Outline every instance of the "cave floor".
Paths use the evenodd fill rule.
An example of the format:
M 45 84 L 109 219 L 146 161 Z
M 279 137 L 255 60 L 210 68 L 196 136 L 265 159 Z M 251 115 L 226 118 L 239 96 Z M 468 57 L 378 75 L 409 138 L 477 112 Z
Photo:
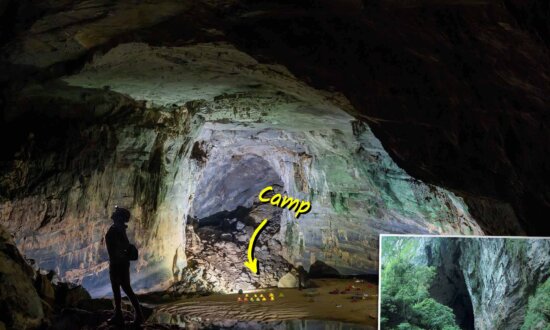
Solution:
M 377 299 L 378 289 L 377 285 L 366 282 L 358 282 L 352 279 L 316 279 L 312 281 L 314 288 L 301 290 L 295 289 L 266 289 L 247 293 L 251 296 L 262 293 L 266 296 L 270 293 L 274 293 L 276 301 L 238 303 L 239 294 L 217 294 L 193 298 L 183 298 L 173 302 L 158 305 L 152 317 L 157 322 L 185 326 L 192 325 L 230 327 L 237 325 L 243 326 L 247 323 L 262 324 L 273 324 L 280 322 L 291 325 L 293 321 L 306 320 L 319 323 L 328 322 L 335 324 L 345 323 L 349 328 L 366 329 L 371 327 L 376 328 L 377 322 Z M 328 293 L 335 290 L 343 291 L 351 285 L 356 286 L 346 293 L 332 294 Z M 368 297 L 356 299 L 366 293 Z M 279 293 L 283 293 L 284 297 L 279 297 Z

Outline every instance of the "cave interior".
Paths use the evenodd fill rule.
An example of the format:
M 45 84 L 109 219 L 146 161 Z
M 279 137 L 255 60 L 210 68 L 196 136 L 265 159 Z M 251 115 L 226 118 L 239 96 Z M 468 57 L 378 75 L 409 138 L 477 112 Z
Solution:
M 232 297 L 240 291 L 295 289 L 302 281 L 327 297 L 338 281 L 354 281 L 371 298 L 377 293 L 380 234 L 550 236 L 550 180 L 550 116 L 549 5 L 545 0 L 452 1 L 326 0 L 271 1 L 229 0 L 194 1 L 0 0 L 0 238 L 0 264 L 13 293 L 0 293 L 10 312 L 0 322 L 8 328 L 33 328 L 52 323 L 61 307 L 76 307 L 54 295 L 77 288 L 88 301 L 111 296 L 109 260 L 104 237 L 114 205 L 125 206 L 132 215 L 126 232 L 140 254 L 129 270 L 135 291 L 144 296 L 160 293 L 171 299 L 197 298 L 200 308 L 192 309 L 183 300 L 170 307 L 163 299 L 153 308 L 151 322 L 207 326 L 209 297 Z M 431 294 L 454 311 L 461 328 L 472 329 L 479 325 L 476 301 L 468 293 L 468 280 L 456 262 L 468 257 L 457 247 L 452 254 L 440 258 Z M 282 304 L 264 317 L 274 322 L 282 314 L 291 328 L 297 320 L 327 319 L 375 328 L 378 320 L 376 299 L 362 299 L 354 302 L 367 313 L 360 313 L 346 299 L 340 312 L 319 308 L 291 314 Z M 257 200 L 260 190 L 273 186 L 267 197 L 279 194 L 311 203 L 311 211 L 301 214 Z M 259 271 L 255 273 L 244 264 L 251 237 L 264 219 L 268 219 L 253 248 Z M 300 303 L 319 302 L 325 298 L 300 296 Z M 244 315 L 246 321 L 258 322 L 258 315 Z

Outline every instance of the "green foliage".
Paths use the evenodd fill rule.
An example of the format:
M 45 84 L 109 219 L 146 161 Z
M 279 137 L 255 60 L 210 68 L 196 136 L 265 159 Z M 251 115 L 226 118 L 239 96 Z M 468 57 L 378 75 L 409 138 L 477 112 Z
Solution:
M 388 236 L 382 237 L 382 243 L 383 259 L 389 258 L 391 259 L 398 255 L 404 258 L 412 258 L 415 254 L 418 247 L 418 240 L 411 238 L 394 237 Z
M 521 330 L 538 329 L 550 330 L 550 278 L 545 281 L 545 283 L 538 288 L 533 296 L 529 298 L 528 306 L 523 326 L 522 325 Z
M 421 301 L 413 306 L 413 314 L 418 324 L 429 329 L 456 330 L 460 329 L 455 323 L 455 318 L 452 309 L 435 301 L 434 299 L 430 298 Z
M 381 304 L 381 321 L 382 329 L 415 330 L 459 330 L 452 309 L 437 302 L 429 296 L 429 290 L 436 272 L 433 267 L 414 265 L 409 261 L 411 256 L 411 247 L 405 239 L 400 250 L 396 249 L 393 257 L 387 255 L 383 263 L 382 273 Z M 384 240 L 383 245 L 389 243 Z
M 527 243 L 525 240 L 521 239 L 509 239 L 504 241 L 504 247 L 509 255 L 513 257 L 518 258 L 521 260 L 524 260 L 527 253 Z
M 398 325 L 396 329 L 401 330 L 423 330 L 423 329 L 410 324 L 406 322 Z

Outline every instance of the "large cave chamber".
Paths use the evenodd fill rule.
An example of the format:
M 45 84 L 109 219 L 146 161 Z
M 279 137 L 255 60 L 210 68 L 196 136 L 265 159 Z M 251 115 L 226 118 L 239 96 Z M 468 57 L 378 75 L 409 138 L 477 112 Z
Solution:
M 110 215 L 115 204 L 125 206 L 133 213 L 128 230 L 130 240 L 136 243 L 141 255 L 131 268 L 135 289 L 147 292 L 173 287 L 186 292 L 232 292 L 276 285 L 279 279 L 293 267 L 303 267 L 307 272 L 313 264 L 324 264 L 344 275 L 376 274 L 378 270 L 378 234 L 383 233 L 445 234 L 484 234 L 461 198 L 449 191 L 411 177 L 395 163 L 367 125 L 352 116 L 355 110 L 344 96 L 334 91 L 315 89 L 279 65 L 263 64 L 228 43 L 204 43 L 175 47 L 155 47 L 139 43 L 125 43 L 97 55 L 79 71 L 49 85 L 31 85 L 21 92 L 26 97 L 20 108 L 42 106 L 44 119 L 40 126 L 32 127 L 14 151 L 16 158 L 2 175 L 2 188 L 11 198 L 0 202 L 1 224 L 14 234 L 18 248 L 41 268 L 54 270 L 61 279 L 82 284 L 94 297 L 109 294 L 108 261 L 103 235 L 111 224 Z M 311 211 L 298 217 L 291 211 L 258 201 L 258 193 L 267 186 L 273 187 L 271 193 L 311 202 Z M 258 276 L 244 267 L 250 236 L 264 218 L 269 222 L 258 238 L 254 254 L 261 264 Z M 79 117 L 78 128 L 68 125 Z

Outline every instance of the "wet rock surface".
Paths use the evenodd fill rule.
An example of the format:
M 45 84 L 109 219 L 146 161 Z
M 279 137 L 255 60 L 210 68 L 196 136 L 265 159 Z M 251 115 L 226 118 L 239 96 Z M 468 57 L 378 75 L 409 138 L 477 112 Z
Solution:
M 124 301 L 123 306 L 123 315 L 125 327 L 109 325 L 107 321 L 114 316 L 111 300 L 85 300 L 80 303 L 78 307 L 64 308 L 53 316 L 53 320 L 51 325 L 51 329 L 58 330 L 66 330 L 79 329 L 83 330 L 94 329 L 103 329 L 107 330 L 128 329 L 180 329 L 180 327 L 173 325 L 166 325 L 153 322 L 145 322 L 140 328 L 132 326 L 133 316 L 133 311 L 129 302 Z M 143 306 L 142 309 L 147 320 L 153 312 L 150 308 Z

